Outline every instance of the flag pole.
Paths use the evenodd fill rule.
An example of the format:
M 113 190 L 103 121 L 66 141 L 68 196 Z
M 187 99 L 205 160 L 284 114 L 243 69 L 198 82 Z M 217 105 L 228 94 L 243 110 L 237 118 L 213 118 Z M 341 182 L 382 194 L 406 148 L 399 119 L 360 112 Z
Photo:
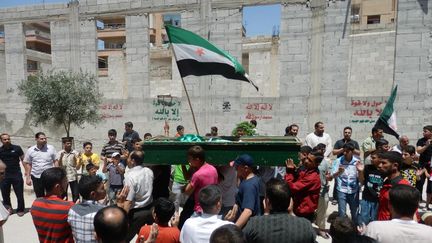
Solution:
M 197 125 L 195 116 L 190 99 L 183 77 L 181 77 L 182 82 L 184 90 L 185 91 L 188 102 L 191 112 L 193 120 L 197 135 L 199 135 L 198 125 L 197 127 Z M 175 56 L 175 52 L 173 49 L 174 56 Z M 177 57 L 174 58 L 176 58 L 177 61 Z

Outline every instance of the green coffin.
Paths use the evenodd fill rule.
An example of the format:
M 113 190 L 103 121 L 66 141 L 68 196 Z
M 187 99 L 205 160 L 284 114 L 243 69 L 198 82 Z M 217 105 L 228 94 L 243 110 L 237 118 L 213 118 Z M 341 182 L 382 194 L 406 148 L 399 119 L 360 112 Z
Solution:
M 239 138 L 229 137 L 222 137 L 225 139 L 230 139 L 234 141 L 218 141 L 188 142 L 176 141 L 172 138 L 158 138 L 154 140 L 143 142 L 143 149 L 145 153 L 144 163 L 149 164 L 168 165 L 175 164 L 187 164 L 187 151 L 191 146 L 198 145 L 204 147 L 207 162 L 217 165 L 225 165 L 232 161 L 241 154 L 246 153 L 253 157 L 256 165 L 275 165 L 284 166 L 287 158 L 292 158 L 297 164 L 298 160 L 298 152 L 301 145 L 300 141 L 293 137 L 284 137 L 259 136 L 255 137 L 241 137 L 241 141 L 236 141 Z

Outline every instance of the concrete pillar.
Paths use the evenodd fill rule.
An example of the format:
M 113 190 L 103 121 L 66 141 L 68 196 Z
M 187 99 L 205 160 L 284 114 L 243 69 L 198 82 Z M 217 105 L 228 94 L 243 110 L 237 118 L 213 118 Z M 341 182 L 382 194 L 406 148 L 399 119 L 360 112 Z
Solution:
M 85 72 L 87 72 L 97 76 L 98 67 L 97 50 L 97 41 L 96 22 L 94 18 L 83 20 L 80 21 L 80 33 L 79 37 L 80 51 L 80 62 L 78 67 Z
M 149 23 L 147 15 L 135 15 L 131 16 L 126 16 L 126 59 L 128 83 L 128 97 L 133 99 L 138 98 L 147 98 L 150 94 L 149 90 L 150 86 L 149 77 L 149 33 L 148 29 Z
M 52 65 L 53 69 L 58 70 L 70 70 L 72 65 L 71 61 L 72 51 L 70 35 L 69 26 L 69 21 L 65 20 L 61 20 L 57 21 L 52 21 L 50 25 L 51 39 L 51 49 Z
M 26 78 L 27 74 L 26 51 L 26 47 L 25 36 L 22 23 L 10 23 L 4 25 L 5 37 L 5 49 L 6 71 L 6 78 L 7 82 L 6 89 L 8 91 L 17 90 L 17 84 Z

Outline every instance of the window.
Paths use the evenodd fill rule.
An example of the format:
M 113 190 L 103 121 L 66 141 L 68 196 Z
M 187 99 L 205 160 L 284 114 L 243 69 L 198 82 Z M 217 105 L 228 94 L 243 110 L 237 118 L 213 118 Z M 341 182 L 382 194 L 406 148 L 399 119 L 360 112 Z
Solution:
M 367 24 L 379 24 L 380 22 L 380 15 L 369 15 L 371 16 L 367 16 Z

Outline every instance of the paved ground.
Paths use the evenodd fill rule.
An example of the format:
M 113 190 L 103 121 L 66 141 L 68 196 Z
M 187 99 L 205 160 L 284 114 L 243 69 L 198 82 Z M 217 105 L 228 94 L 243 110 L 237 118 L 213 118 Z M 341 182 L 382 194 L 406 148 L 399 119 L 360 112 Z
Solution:
M 37 234 L 32 221 L 31 215 L 27 212 L 23 217 L 19 217 L 15 214 L 11 215 L 6 223 L 3 227 L 4 239 L 6 243 L 12 242 L 16 242 L 37 243 L 38 241 Z M 24 193 L 26 205 L 27 208 L 31 206 L 31 204 L 35 198 L 34 194 L 31 190 L 31 188 L 26 186 L 25 193 Z M 337 211 L 337 205 L 332 205 L 329 202 L 329 207 L 326 214 L 329 214 L 334 211 Z M 329 239 L 324 239 L 321 237 L 317 237 L 317 241 L 320 243 L 329 243 L 332 241 Z M 16 209 L 16 199 L 14 194 L 12 191 L 11 196 L 12 204 Z M 327 223 L 327 229 L 330 227 Z M 421 209 L 420 212 L 424 212 Z M 425 198 L 425 195 L 422 197 Z

